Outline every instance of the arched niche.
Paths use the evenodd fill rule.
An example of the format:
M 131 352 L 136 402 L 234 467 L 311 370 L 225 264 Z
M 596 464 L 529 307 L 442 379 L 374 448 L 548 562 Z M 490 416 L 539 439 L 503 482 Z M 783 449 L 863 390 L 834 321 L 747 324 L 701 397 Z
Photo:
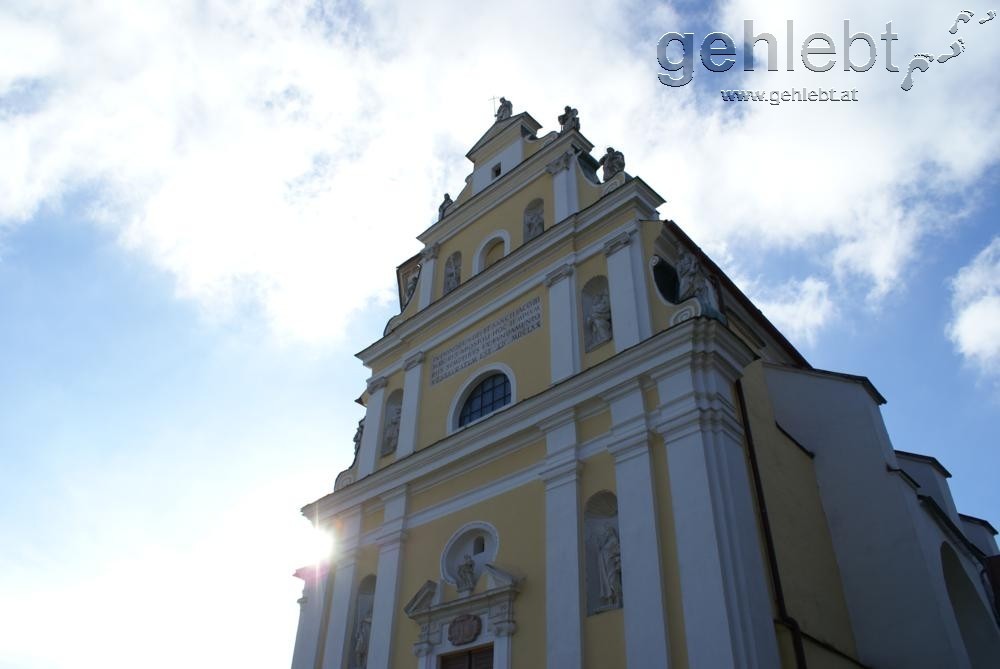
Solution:
M 445 295 L 457 288 L 461 283 L 461 275 L 462 255 L 460 251 L 455 251 L 445 260 L 442 294 Z
M 620 541 L 617 498 L 612 492 L 605 490 L 596 493 L 587 500 L 584 510 L 585 555 L 587 616 L 623 607 L 621 577 Z
M 355 599 L 354 616 L 354 623 L 351 629 L 351 640 L 348 661 L 348 669 L 365 669 L 367 664 L 367 658 L 371 632 L 371 626 L 376 580 L 376 575 L 368 575 L 360 581 Z
M 473 260 L 473 274 L 477 274 L 496 262 L 502 258 L 510 252 L 511 242 L 509 233 L 505 230 L 496 230 L 484 239 L 477 249 L 476 253 Z
M 395 452 L 398 445 L 402 406 L 402 401 L 403 397 L 402 390 L 398 389 L 391 393 L 386 401 L 382 434 L 382 438 L 380 444 L 380 456 L 386 456 Z
M 442 579 L 454 586 L 461 592 L 472 590 L 482 574 L 486 564 L 495 562 L 499 549 L 499 537 L 496 529 L 492 524 L 481 521 L 475 521 L 466 524 L 459 528 L 448 541 L 442 553 L 440 566 Z
M 581 299 L 583 314 L 584 338 L 585 351 L 589 352 L 613 339 L 613 332 L 611 306 L 609 288 L 607 277 L 600 275 L 591 278 L 584 286 L 581 292 Z
M 524 243 L 528 242 L 542 234 L 544 231 L 544 201 L 541 199 L 535 199 L 525 208 L 523 216 L 523 237 Z

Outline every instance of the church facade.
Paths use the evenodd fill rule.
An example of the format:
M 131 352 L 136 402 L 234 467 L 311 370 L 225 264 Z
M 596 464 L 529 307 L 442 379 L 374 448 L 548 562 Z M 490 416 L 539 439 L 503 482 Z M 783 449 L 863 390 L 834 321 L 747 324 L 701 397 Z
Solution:
M 371 374 L 360 400 L 367 410 L 355 437 L 356 461 L 337 477 L 333 492 L 303 507 L 305 517 L 336 534 L 336 548 L 328 563 L 298 570 L 304 585 L 292 669 L 550 669 L 780 667 L 1000 667 L 997 547 L 990 522 L 958 513 L 949 491 L 947 469 L 933 458 L 893 449 L 880 415 L 883 398 L 867 378 L 814 369 L 675 223 L 659 219 L 660 196 L 643 180 L 626 172 L 624 154 L 609 147 L 595 159 L 576 110 L 566 106 L 552 132 L 502 98 L 495 121 L 467 155 L 474 167 L 458 197 L 445 196 L 435 223 L 417 237 L 425 248 L 397 268 L 400 308 L 379 339 L 357 355 Z

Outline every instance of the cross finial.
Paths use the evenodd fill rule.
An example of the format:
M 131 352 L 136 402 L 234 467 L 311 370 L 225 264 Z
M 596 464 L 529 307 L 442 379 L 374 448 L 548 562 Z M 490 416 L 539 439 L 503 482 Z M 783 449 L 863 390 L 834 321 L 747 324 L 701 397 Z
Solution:
M 489 98 L 493 103 L 493 111 L 494 115 L 496 114 L 496 110 L 497 108 L 496 104 L 499 98 L 496 96 L 492 96 L 494 97 Z

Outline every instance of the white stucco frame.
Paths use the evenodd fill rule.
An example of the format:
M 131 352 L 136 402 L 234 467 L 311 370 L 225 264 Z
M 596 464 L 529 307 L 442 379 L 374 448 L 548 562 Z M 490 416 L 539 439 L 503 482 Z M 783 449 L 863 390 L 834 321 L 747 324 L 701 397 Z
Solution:
M 511 240 L 509 232 L 501 229 L 491 232 L 478 246 L 473 257 L 473 275 L 476 275 L 485 269 L 485 252 L 495 241 L 501 241 L 504 245 L 504 256 L 510 255 L 511 249 Z
M 452 399 L 447 415 L 446 434 L 450 434 L 478 423 L 514 405 L 517 399 L 516 379 L 512 369 L 506 364 L 499 362 L 495 362 L 479 368 L 469 376 Z M 511 391 L 511 401 L 506 405 L 463 426 L 458 425 L 460 410 L 471 392 L 479 382 L 492 373 L 499 373 L 506 375 L 510 383 Z
M 482 532 L 491 536 L 495 547 L 494 554 L 486 559 L 487 562 L 494 562 L 499 552 L 500 544 L 498 531 L 492 524 L 485 521 L 472 521 L 465 524 L 456 530 L 446 544 L 440 556 L 440 573 L 442 580 L 454 586 L 457 583 L 448 570 L 447 563 L 447 558 L 456 543 L 466 535 L 471 532 L 477 531 Z

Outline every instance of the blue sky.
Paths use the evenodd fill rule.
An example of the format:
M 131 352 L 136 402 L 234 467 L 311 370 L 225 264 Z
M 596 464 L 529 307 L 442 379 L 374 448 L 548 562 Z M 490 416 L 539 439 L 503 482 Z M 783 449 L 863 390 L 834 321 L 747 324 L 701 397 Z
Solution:
M 959 510 L 998 522 L 996 425 L 1000 414 L 1000 243 L 997 230 L 1000 97 L 990 65 L 1000 54 L 999 23 L 969 27 L 964 56 L 932 69 L 906 94 L 880 64 L 872 73 L 709 73 L 699 66 L 689 87 L 671 90 L 656 82 L 655 40 L 667 30 L 739 33 L 743 17 L 780 34 L 785 19 L 836 35 L 843 17 L 874 34 L 891 18 L 904 55 L 947 41 L 957 4 L 914 12 L 906 3 L 841 2 L 831 7 L 759 2 L 492 6 L 373 3 L 177 3 L 153 9 L 107 0 L 88 8 L 13 2 L 0 9 L 0 42 L 13 46 L 0 61 L 0 525 L 7 548 L 0 557 L 0 669 L 83 667 L 274 667 L 290 662 L 299 587 L 291 572 L 314 555 L 313 539 L 297 508 L 325 493 L 348 462 L 366 373 L 353 354 L 377 338 L 394 311 L 394 266 L 421 248 L 413 238 L 433 220 L 442 192 L 457 193 L 469 168 L 463 154 L 492 121 L 490 97 L 504 94 L 551 129 L 564 104 L 577 106 L 588 138 L 624 151 L 630 173 L 641 176 L 668 199 L 660 213 L 677 221 L 773 319 L 816 367 L 867 375 L 890 401 L 883 411 L 895 447 L 935 455 L 949 468 Z M 717 100 L 721 88 L 857 87 L 862 101 L 845 107 L 738 105 Z M 456 29 L 479 38 L 455 41 Z

